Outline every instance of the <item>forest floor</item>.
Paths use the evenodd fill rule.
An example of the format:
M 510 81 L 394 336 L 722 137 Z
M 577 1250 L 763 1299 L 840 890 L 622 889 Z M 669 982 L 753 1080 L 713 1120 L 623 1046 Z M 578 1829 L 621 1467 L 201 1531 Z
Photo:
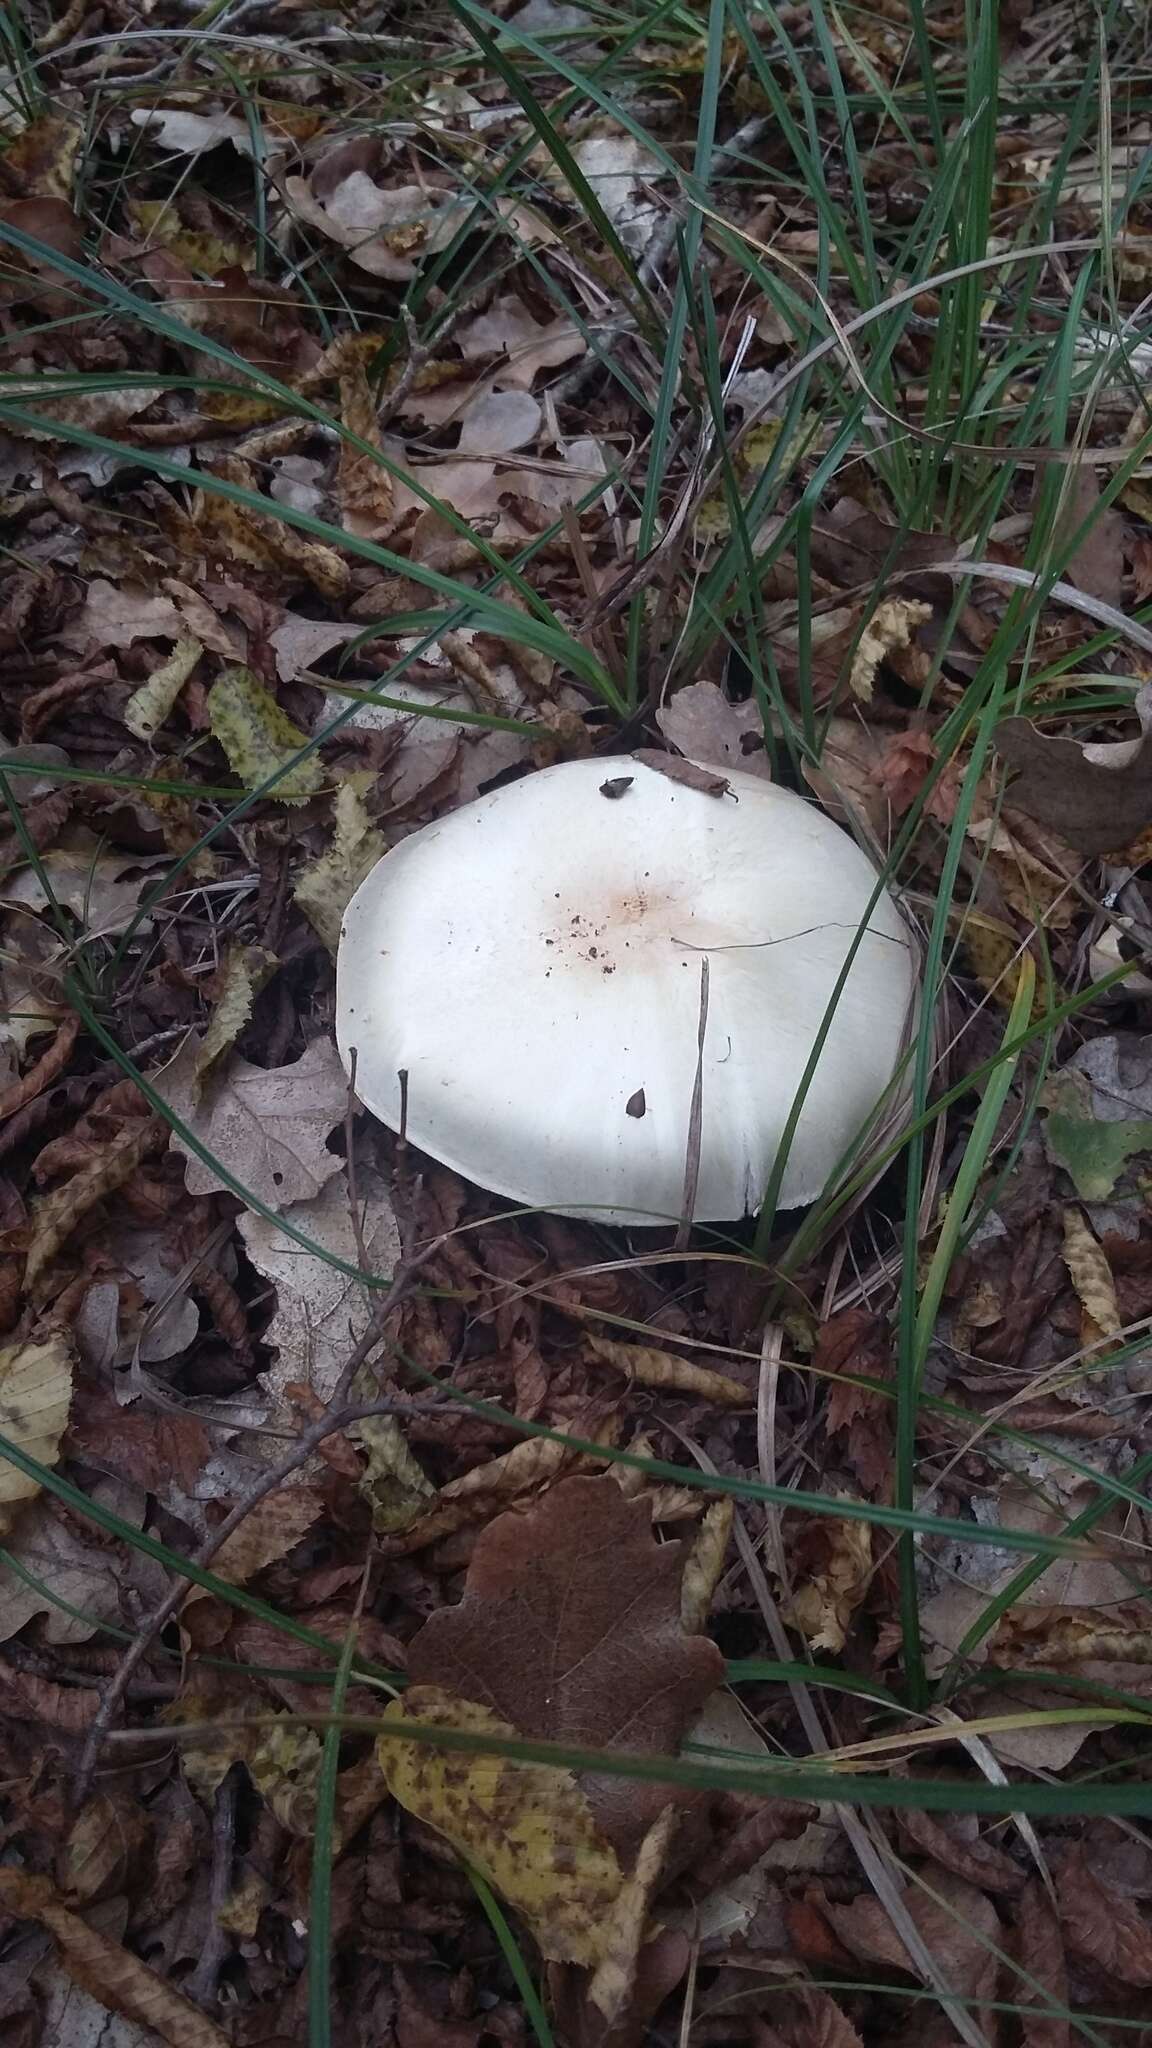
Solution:
M 35 0 L 0 14 L 0 1776 L 0 2031 L 11 2048 L 631 2048 L 640 2041 L 764 2048 L 1045 2048 L 1152 2043 L 1152 1611 L 1149 1607 L 1152 1346 L 1152 28 L 1145 0 L 875 0 L 872 6 L 447 0 L 431 8 L 286 0 Z M 925 991 L 903 1074 L 908 1113 L 808 1206 L 731 1225 L 630 1231 L 501 1202 L 363 1112 L 335 1048 L 335 951 L 348 899 L 384 852 L 482 793 L 555 764 L 639 749 L 799 790 L 868 848 L 918 936 Z

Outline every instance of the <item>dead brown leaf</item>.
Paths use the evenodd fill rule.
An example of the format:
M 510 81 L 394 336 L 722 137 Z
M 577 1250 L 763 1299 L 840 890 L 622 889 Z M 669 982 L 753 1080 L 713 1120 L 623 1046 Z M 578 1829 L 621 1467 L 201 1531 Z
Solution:
M 837 1653 L 844 1647 L 854 1613 L 867 1594 L 873 1571 L 871 1529 L 863 1522 L 827 1519 L 813 1520 L 799 1537 L 793 1562 L 794 1586 L 788 1619 L 800 1629 L 815 1648 Z
M 48 314 L 75 314 L 82 295 L 77 286 L 51 262 L 51 256 L 27 255 L 6 243 L 0 275 L 0 303 L 11 305 L 29 304 Z M 82 225 L 71 205 L 64 198 L 36 197 L 10 200 L 0 204 L 0 223 L 45 245 L 48 250 L 78 263 L 83 259 L 84 246 Z
M 1016 1908 L 1016 1949 L 1023 1976 L 1013 1979 L 1011 1996 L 1022 2008 L 1024 2048 L 1067 2048 L 1071 2038 L 1071 2021 L 1054 2013 L 1049 2017 L 1031 2009 L 1043 2005 L 1067 2010 L 1069 1998 L 1068 1975 L 1060 1923 L 1047 1892 L 1037 1878 L 1027 1884 Z
M 771 779 L 771 765 L 764 746 L 764 729 L 760 712 L 754 698 L 742 704 L 732 703 L 717 684 L 702 680 L 678 690 L 655 716 L 663 736 L 685 756 L 697 763 L 722 770 L 739 769 Z
M 976 1886 L 993 1892 L 1020 1893 L 1026 1884 L 1025 1871 L 993 1842 L 982 1837 L 977 1817 L 957 1815 L 938 1817 L 910 1808 L 900 1814 L 900 1827 L 916 1847 L 945 1868 Z
M 1115 607 L 1120 605 L 1123 591 L 1126 520 L 1115 504 L 1103 509 L 1099 507 L 1100 487 L 1097 472 L 1083 463 L 1074 469 L 1072 486 L 1062 514 L 1061 533 L 1068 538 L 1086 521 L 1091 521 L 1087 532 L 1067 564 L 1067 578 L 1081 589 Z
M 656 1386 L 730 1406 L 753 1406 L 755 1398 L 751 1390 L 729 1376 L 694 1364 L 683 1356 L 650 1346 L 619 1343 L 589 1335 L 588 1345 L 593 1357 L 621 1372 L 631 1381 L 644 1385 Z
M 529 1511 L 499 1516 L 477 1539 L 462 1602 L 431 1616 L 410 1646 L 410 1674 L 415 1684 L 439 1686 L 484 1705 L 526 1736 L 588 1748 L 674 1753 L 687 1725 L 722 1675 L 723 1661 L 711 1640 L 683 1633 L 680 1610 L 683 1544 L 654 1542 L 647 1500 L 626 1501 L 612 1479 L 573 1477 L 556 1485 Z M 667 1796 L 667 1788 L 642 1786 L 623 1779 L 589 1777 L 581 1780 L 598 1823 L 624 1856 L 632 1856 Z
M 71 1824 L 56 1864 L 56 1877 L 62 1889 L 85 1906 L 119 1889 L 151 1837 L 149 1822 L 144 1810 L 122 1796 L 100 1792 L 90 1799 Z
M 994 1905 L 982 1891 L 948 1872 L 932 1869 L 928 1875 L 931 1891 L 912 1884 L 902 1894 L 903 1902 L 948 1988 L 973 2002 L 978 2023 L 993 2018 L 978 2011 L 981 2003 L 995 1997 L 1002 1932 Z M 921 1975 L 920 1963 L 908 1953 L 884 1904 L 874 1896 L 861 1894 L 848 1905 L 822 1904 L 823 1913 L 849 1952 L 864 1962 Z
M 345 524 L 351 532 L 376 539 L 387 533 L 394 519 L 394 488 L 388 469 L 367 451 L 383 451 L 377 420 L 377 403 L 362 362 L 349 365 L 339 379 L 341 419 L 344 428 L 366 446 L 362 447 L 342 438 L 339 449 L 338 491 Z
M 1075 1843 L 1061 1860 L 1056 1887 L 1060 1920 L 1067 1946 L 1080 1960 L 1126 1984 L 1144 1988 L 1152 1986 L 1152 1919 L 1140 1906 L 1105 1881 L 1081 1845 Z
M 48 1879 L 12 1868 L 0 1868 L 0 1905 L 18 1918 L 37 1921 L 55 1937 L 63 1964 L 73 1979 L 110 2011 L 152 2029 L 167 2048 L 229 2048 L 228 2038 L 216 2025 L 119 1943 L 92 1927 L 65 1903 Z
M 638 761 L 673 781 L 713 797 L 722 798 L 730 792 L 730 784 L 726 776 L 695 764 L 691 761 L 656 749 L 640 748 L 626 758 Z
M 883 1393 L 853 1384 L 848 1374 L 886 1382 L 892 1377 L 890 1332 L 883 1318 L 860 1306 L 842 1311 L 819 1329 L 812 1367 L 824 1374 L 836 1375 L 829 1389 L 824 1421 L 829 1434 L 840 1438 L 846 1458 L 870 1497 L 881 1496 L 890 1483 L 892 1464 L 892 1403 Z
M 213 1558 L 213 1571 L 230 1584 L 243 1585 L 269 1564 L 282 1557 L 298 1543 L 321 1514 L 323 1505 L 320 1495 L 310 1486 L 294 1486 L 279 1491 L 258 1502 Z
M 167 1125 L 161 1117 L 137 1117 L 109 1143 L 99 1157 L 41 1200 L 34 1208 L 25 1274 L 25 1285 L 37 1299 L 44 1290 L 39 1284 L 80 1220 L 100 1201 L 128 1181 L 145 1158 L 162 1149 L 167 1139 Z
M 1081 853 L 1098 856 L 1124 847 L 1152 823 L 1152 686 L 1144 685 L 1134 704 L 1141 728 L 1140 739 L 1091 747 L 1073 739 L 1045 736 L 1028 718 L 1009 718 L 998 727 L 995 744 L 1007 764 L 1020 772 L 1008 791 L 1011 803 L 1049 827 Z

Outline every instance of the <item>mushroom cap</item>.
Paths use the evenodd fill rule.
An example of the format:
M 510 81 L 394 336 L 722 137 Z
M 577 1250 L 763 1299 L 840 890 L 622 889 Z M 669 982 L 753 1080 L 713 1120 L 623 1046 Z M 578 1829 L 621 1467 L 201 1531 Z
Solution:
M 760 1205 L 787 1118 L 840 972 L 877 883 L 876 869 L 851 838 L 802 798 L 743 772 L 728 774 L 731 794 L 715 798 L 627 757 L 564 762 L 487 794 L 413 834 L 387 853 L 357 889 L 345 917 L 338 958 L 337 1037 L 360 1100 L 394 1131 L 401 1127 L 400 1071 L 407 1071 L 407 1135 L 417 1147 L 482 1186 L 526 1205 L 620 1224 L 674 1221 L 681 1209 L 701 1010 L 701 961 L 709 964 L 696 1220 L 734 1220 Z M 911 938 L 889 895 L 880 894 L 842 991 L 794 1135 L 780 1191 L 784 1207 L 814 1199 L 893 1081 L 916 994 Z M 612 798 L 603 790 L 625 776 L 629 786 Z

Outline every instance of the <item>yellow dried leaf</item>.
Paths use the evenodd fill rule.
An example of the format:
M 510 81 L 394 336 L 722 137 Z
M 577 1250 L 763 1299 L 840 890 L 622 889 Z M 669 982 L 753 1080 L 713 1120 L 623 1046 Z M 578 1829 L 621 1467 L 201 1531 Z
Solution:
M 395 1416 L 366 1417 L 349 1432 L 353 1439 L 364 1446 L 368 1460 L 358 1488 L 370 1507 L 373 1529 L 380 1534 L 410 1528 L 437 1492 L 410 1449 Z
M 721 1574 L 732 1527 L 734 1507 L 730 1497 L 709 1504 L 685 1562 L 681 1592 L 681 1620 L 686 1631 L 697 1634 L 704 1629 Z
M 273 1896 L 271 1882 L 261 1874 L 249 1869 L 229 1895 L 217 1917 L 218 1926 L 242 1940 L 255 1940 L 262 1913 L 271 1902 Z
M 342 439 L 339 452 L 338 489 L 340 503 L 351 530 L 374 538 L 389 529 L 394 516 L 394 485 L 388 471 L 361 448 Z M 377 422 L 377 403 L 361 362 L 345 367 L 339 381 L 342 426 L 374 450 L 383 449 Z
M 733 1406 L 754 1406 L 755 1396 L 749 1389 L 726 1375 L 695 1365 L 681 1356 L 655 1347 L 619 1343 L 591 1335 L 587 1345 L 596 1359 L 619 1370 L 635 1383 L 668 1389 Z
M 161 1117 L 136 1119 L 104 1147 L 91 1166 L 81 1170 L 39 1202 L 33 1211 L 31 1240 L 26 1257 L 25 1286 L 36 1296 L 36 1284 L 81 1218 L 101 1199 L 127 1181 L 148 1153 L 166 1143 L 169 1128 Z
M 443 1835 L 527 1921 L 546 1959 L 596 1968 L 611 1952 L 611 1914 L 624 1880 L 615 1852 L 596 1825 L 574 1774 L 563 1769 L 458 1750 L 443 1750 L 381 1736 L 376 1753 L 390 1791 L 403 1807 Z M 514 1740 L 518 1731 L 487 1709 L 434 1686 L 416 1686 L 386 1710 L 385 1723 L 464 1729 L 482 1741 L 485 1735 Z
M 1011 1010 L 1018 989 L 1024 959 L 1017 934 L 1002 922 L 970 908 L 963 917 L 962 936 L 971 969 L 983 987 L 988 990 L 997 1004 L 1007 1010 Z M 1046 989 L 1038 982 L 1032 1010 L 1033 1019 L 1045 1014 L 1048 999 Z
M 279 770 L 283 771 L 271 795 L 282 802 L 300 802 L 317 793 L 323 782 L 323 769 L 315 754 L 300 762 L 294 758 L 307 741 L 251 669 L 237 665 L 224 671 L 208 695 L 209 723 L 232 768 L 247 789 L 255 789 Z
M 150 244 L 167 249 L 192 272 L 209 278 L 231 268 L 244 268 L 251 259 L 251 247 L 239 240 L 225 240 L 215 235 L 186 226 L 171 199 L 150 200 L 131 198 L 127 201 L 130 214 Z
M 196 1055 L 194 1073 L 201 1079 L 217 1059 L 232 1047 L 250 1018 L 256 995 L 265 987 L 277 970 L 279 963 L 275 955 L 260 947 L 234 944 L 228 948 L 216 978 L 216 1002 L 206 1032 Z
M 915 628 L 932 617 L 932 608 L 928 603 L 907 599 L 885 599 L 877 606 L 860 637 L 853 660 L 849 680 L 850 690 L 860 701 L 871 702 L 876 673 L 882 660 L 892 651 L 909 645 Z
M 130 697 L 123 713 L 125 725 L 138 738 L 148 740 L 164 723 L 184 684 L 195 668 L 204 650 L 200 641 L 190 636 L 177 641 L 171 654 Z
M 386 851 L 386 841 L 368 817 L 362 790 L 363 777 L 357 775 L 340 784 L 335 797 L 333 838 L 330 848 L 302 870 L 293 888 L 294 898 L 333 955 L 337 952 L 343 913 L 360 882 Z
M 72 1384 L 72 1353 L 67 1337 L 59 1330 L 42 1342 L 19 1342 L 0 1347 L 0 1433 L 32 1459 L 52 1468 L 58 1462 L 60 1442 L 67 1424 Z M 0 1531 L 7 1531 L 22 1505 L 39 1491 L 39 1483 L 0 1456 Z
M 259 568 L 274 568 L 312 584 L 320 594 L 334 601 L 344 597 L 349 587 L 350 567 L 333 548 L 306 538 L 275 515 L 271 500 L 267 516 L 204 488 L 195 494 L 194 519 L 197 531 L 216 559 L 226 563 L 240 562 Z M 212 472 L 223 481 L 256 492 L 256 477 L 248 464 L 233 456 L 216 459 Z
M 317 1793 L 322 1751 L 322 1740 L 315 1730 L 295 1725 L 281 1725 L 278 1721 L 254 1731 L 243 1757 L 254 1784 L 279 1823 L 297 1836 L 308 1837 L 315 1827 Z
M 681 1814 L 676 1805 L 670 1804 L 663 1809 L 645 1835 L 634 1864 L 617 1897 L 605 1929 L 604 1951 L 589 1983 L 587 1996 L 610 2027 L 623 2016 L 635 1990 L 637 1964 L 644 1938 L 651 1901 L 663 1876 L 671 1840 Z
M 565 1467 L 588 1470 L 589 1460 L 582 1454 L 576 1455 L 560 1440 L 530 1437 L 514 1445 L 509 1451 L 464 1474 L 442 1487 L 434 1507 L 401 1537 L 400 1548 L 413 1551 L 441 1539 L 481 1514 L 490 1512 L 493 1499 L 516 1497 L 553 1480 Z M 619 1434 L 618 1417 L 608 1416 L 593 1426 L 584 1424 L 572 1425 L 573 1433 L 611 1445 Z M 563 1425 L 559 1426 L 557 1439 L 564 1435 Z
M 1078 1207 L 1068 1206 L 1063 1213 L 1063 1257 L 1080 1300 L 1097 1331 L 1108 1336 L 1117 1334 L 1122 1326 L 1122 1318 L 1118 1307 L 1113 1276 L 1105 1254 Z
M 866 1595 L 872 1574 L 871 1530 L 867 1524 L 853 1521 L 825 1522 L 820 1525 L 820 1539 L 826 1551 L 820 1567 L 794 1592 L 788 1618 L 806 1637 L 813 1647 L 837 1654 L 844 1646 L 851 1617 Z
M 85 133 L 84 123 L 73 114 L 41 113 L 31 120 L 6 148 L 3 157 L 7 189 L 23 196 L 71 201 L 79 152 Z

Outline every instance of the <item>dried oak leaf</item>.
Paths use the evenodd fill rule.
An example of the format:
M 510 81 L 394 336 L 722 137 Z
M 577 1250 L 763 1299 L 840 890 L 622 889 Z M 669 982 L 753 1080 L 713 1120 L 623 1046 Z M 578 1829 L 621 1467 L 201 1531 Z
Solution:
M 704 1699 L 722 1679 L 723 1659 L 710 1639 L 684 1633 L 681 1617 L 681 1584 L 685 1560 L 681 1542 L 657 1543 L 652 1534 L 650 1504 L 643 1496 L 628 1502 L 611 1478 L 575 1476 L 554 1486 L 527 1513 L 503 1513 L 477 1539 L 462 1601 L 431 1616 L 410 1645 L 410 1674 L 414 1685 L 435 1685 L 486 1707 L 525 1736 L 579 1747 L 673 1754 Z M 591 1774 L 580 1781 L 600 1827 L 626 1859 L 631 1857 L 669 1795 L 667 1788 Z
M 771 780 L 771 763 L 765 750 L 763 720 L 754 699 L 739 705 L 731 702 L 717 684 L 704 679 L 680 689 L 656 715 L 656 721 L 665 739 L 691 760 L 720 770 L 739 769 Z
M 995 744 L 1007 764 L 1021 772 L 1009 791 L 1011 804 L 1047 825 L 1081 853 L 1099 855 L 1122 848 L 1137 837 L 1152 820 L 1152 685 L 1143 685 L 1134 705 L 1140 724 L 1140 739 L 1096 745 L 1042 735 L 1028 718 L 1010 718 L 999 727 Z
M 347 1084 L 333 1044 L 317 1039 L 297 1061 L 282 1068 L 261 1069 L 234 1053 L 201 1082 L 197 1077 L 198 1043 L 191 1037 L 156 1082 L 157 1090 L 218 1164 L 226 1168 L 249 1194 L 278 1212 L 294 1202 L 312 1200 L 342 1165 L 338 1156 L 326 1148 L 326 1137 L 346 1112 Z M 190 1194 L 204 1194 L 226 1189 L 229 1184 L 174 1133 L 173 1146 L 187 1158 L 185 1181 Z

